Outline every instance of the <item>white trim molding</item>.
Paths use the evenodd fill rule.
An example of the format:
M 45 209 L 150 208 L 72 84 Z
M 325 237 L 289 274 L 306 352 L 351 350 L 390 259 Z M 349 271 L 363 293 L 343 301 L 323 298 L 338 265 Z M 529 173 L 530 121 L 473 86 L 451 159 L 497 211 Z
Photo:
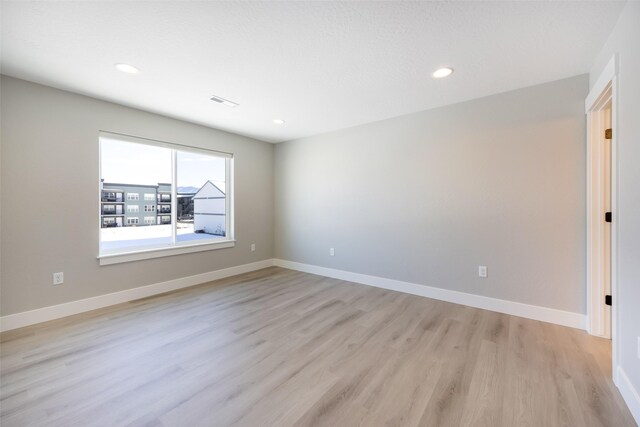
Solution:
M 209 272 L 145 286 L 47 307 L 0 317 L 0 332 L 27 326 L 126 302 L 196 285 L 273 266 L 277 266 L 294 270 L 381 288 L 502 313 L 585 330 L 586 318 L 584 314 L 576 313 L 450 290 L 374 276 L 278 259 L 268 259 L 261 261 Z
M 587 131 L 586 148 L 587 152 L 586 173 L 586 195 L 587 239 L 586 244 L 587 260 L 587 329 L 590 334 L 612 339 L 612 374 L 614 382 L 618 385 L 617 375 L 619 348 L 620 343 L 617 337 L 617 327 L 619 323 L 618 302 L 620 296 L 618 292 L 618 226 L 620 215 L 618 208 L 618 134 L 617 117 L 618 113 L 617 96 L 618 55 L 614 53 L 594 84 L 585 100 L 585 111 L 587 118 Z M 604 149 L 602 131 L 609 126 L 614 130 L 610 143 L 610 153 L 606 153 Z M 602 214 L 606 211 L 612 212 L 613 218 L 610 226 L 610 233 L 606 234 Z M 610 176 L 610 202 L 604 200 L 607 196 L 603 183 L 605 174 Z M 612 297 L 612 307 L 604 305 L 605 288 L 608 288 Z M 604 112 L 609 104 L 611 108 L 610 122 Z
M 376 287 L 425 297 L 497 312 L 556 324 L 585 330 L 586 322 L 586 315 L 549 308 L 483 296 L 396 280 L 318 266 L 279 259 L 274 259 L 274 265 L 285 268 Z
M 617 76 L 617 56 L 615 53 L 607 64 L 594 84 L 585 100 L 585 113 L 589 113 L 602 93 L 605 91 L 608 84 Z
M 254 271 L 273 266 L 273 259 L 268 259 L 261 261 L 227 268 L 163 282 L 84 299 L 0 317 L 0 332 L 6 331 L 85 312 L 172 291 L 220 279 Z
M 613 82 L 609 81 L 594 102 L 587 114 L 587 140 L 586 144 L 587 156 L 586 168 L 587 228 L 587 310 L 588 322 L 587 329 L 590 334 L 606 338 L 611 338 L 611 309 L 604 304 L 605 294 L 612 294 L 611 289 L 615 276 L 615 247 L 616 236 L 614 223 L 608 224 L 604 221 L 604 212 L 608 211 L 617 213 L 614 208 L 615 196 L 613 189 L 615 184 L 615 140 L 605 141 L 604 133 L 607 128 L 614 127 L 605 108 L 610 104 L 613 112 Z
M 622 367 L 618 366 L 617 371 L 617 386 L 623 398 L 636 422 L 636 423 L 640 425 L 640 393 L 636 390 L 628 377 Z
M 235 240 L 222 240 L 220 241 L 210 242 L 194 244 L 182 245 L 144 250 L 126 253 L 120 253 L 101 255 L 97 257 L 101 266 L 155 258 L 178 255 L 234 247 L 235 245 Z

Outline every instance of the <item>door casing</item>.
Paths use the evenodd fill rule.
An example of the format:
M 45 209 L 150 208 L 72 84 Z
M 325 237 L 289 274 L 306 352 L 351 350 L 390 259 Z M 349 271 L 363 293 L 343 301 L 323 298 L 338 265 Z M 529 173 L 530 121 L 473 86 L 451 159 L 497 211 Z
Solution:
M 587 329 L 590 334 L 612 339 L 612 350 L 613 380 L 617 384 L 615 372 L 618 364 L 617 360 L 618 352 L 616 334 L 618 321 L 617 298 L 617 252 L 619 210 L 617 205 L 618 169 L 617 122 L 617 58 L 614 54 L 589 93 L 585 101 L 585 112 L 587 116 L 587 167 L 586 171 L 587 221 Z M 612 307 L 605 305 L 607 267 L 605 261 L 608 239 L 606 227 L 610 227 L 610 283 L 612 299 Z M 607 148 L 605 144 L 610 144 L 610 208 L 607 203 L 605 183 Z M 613 129 L 612 139 L 604 143 L 604 130 L 609 127 Z M 610 209 L 614 220 L 609 224 L 604 221 L 604 213 Z M 608 117 L 607 108 L 611 109 L 610 123 Z

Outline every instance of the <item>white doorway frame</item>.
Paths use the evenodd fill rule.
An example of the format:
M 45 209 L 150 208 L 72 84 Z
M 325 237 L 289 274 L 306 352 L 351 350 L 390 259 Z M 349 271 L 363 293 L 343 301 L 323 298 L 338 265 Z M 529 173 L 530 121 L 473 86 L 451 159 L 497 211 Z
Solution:
M 617 129 L 617 59 L 614 54 L 590 91 L 585 101 L 585 112 L 587 116 L 587 175 L 586 179 L 587 189 L 587 314 L 587 327 L 590 334 L 612 339 L 612 363 L 613 381 L 617 384 L 615 372 L 618 364 L 618 352 L 616 334 L 618 321 L 617 280 L 618 268 L 617 264 L 618 220 L 617 197 L 618 179 Z M 608 307 L 604 304 L 605 290 L 605 273 L 603 269 L 605 238 L 604 228 L 608 226 L 604 221 L 605 203 L 603 195 L 603 161 L 605 154 L 603 143 L 603 137 L 606 126 L 602 112 L 611 105 L 611 125 L 613 132 L 611 142 L 611 211 L 613 215 L 611 226 L 611 252 L 610 273 L 612 301 L 610 323 Z

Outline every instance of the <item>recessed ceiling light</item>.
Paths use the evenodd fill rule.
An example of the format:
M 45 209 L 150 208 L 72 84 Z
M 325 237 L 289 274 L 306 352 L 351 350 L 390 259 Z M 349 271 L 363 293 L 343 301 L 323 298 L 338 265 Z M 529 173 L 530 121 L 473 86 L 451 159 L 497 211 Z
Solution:
M 275 119 L 274 118 L 273 123 L 280 125 L 281 125 L 285 123 L 285 120 L 281 119 Z
M 435 78 L 443 78 L 448 76 L 452 74 L 453 73 L 453 69 L 451 68 L 446 67 L 438 69 L 431 75 Z
M 212 95 L 210 99 L 215 102 L 222 104 L 229 107 L 234 108 L 238 106 L 239 104 L 235 102 L 231 101 L 215 95 Z
M 123 63 L 118 63 L 114 65 L 119 71 L 131 74 L 135 74 L 139 73 L 139 70 L 135 67 L 131 65 Z

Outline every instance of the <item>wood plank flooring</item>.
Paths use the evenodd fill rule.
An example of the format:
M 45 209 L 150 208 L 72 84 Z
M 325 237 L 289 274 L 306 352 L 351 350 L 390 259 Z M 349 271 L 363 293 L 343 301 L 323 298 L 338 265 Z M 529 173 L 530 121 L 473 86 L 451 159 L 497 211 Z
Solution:
M 452 426 L 629 426 L 636 425 L 611 381 L 610 342 L 589 336 L 583 331 L 273 267 L 207 284 L 5 333 L 1 337 L 0 423 L 2 427 L 21 426 Z

